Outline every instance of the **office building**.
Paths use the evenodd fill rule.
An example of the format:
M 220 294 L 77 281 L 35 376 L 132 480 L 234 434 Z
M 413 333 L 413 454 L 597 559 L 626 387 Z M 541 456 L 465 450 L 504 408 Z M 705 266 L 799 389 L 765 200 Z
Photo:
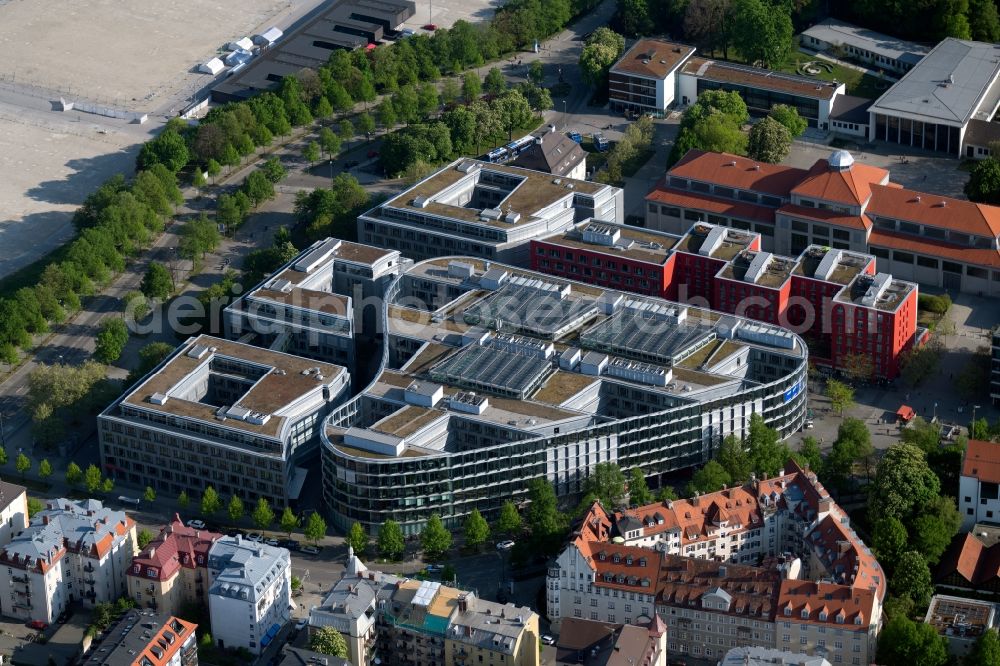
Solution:
M 694 53 L 694 48 L 646 37 L 637 41 L 610 69 L 608 77 L 609 83 L 609 99 L 612 111 L 620 112 L 661 114 L 673 105 L 677 91 L 677 72 Z
M 153 487 L 158 493 L 177 496 L 181 491 L 198 498 L 209 484 L 222 496 L 239 495 L 248 506 L 263 498 L 275 507 L 284 507 L 297 500 L 317 450 L 317 433 L 324 416 L 350 393 L 350 376 L 343 367 L 204 335 L 184 343 L 156 369 L 108 407 L 98 418 L 102 467 L 132 485 Z
M 811 245 L 875 255 L 877 271 L 933 288 L 991 296 L 1000 295 L 1000 208 L 901 188 L 891 182 L 888 170 L 857 163 L 848 151 L 835 151 L 829 158 L 818 160 L 810 170 L 757 163 L 745 157 L 692 150 L 668 171 L 664 179 L 647 195 L 646 228 L 674 234 L 684 233 L 694 222 L 705 222 L 761 233 L 763 251 L 796 256 Z
M 667 629 L 659 615 L 642 624 L 615 624 L 576 618 L 566 618 L 562 620 L 555 645 L 542 647 L 542 666 L 574 666 L 581 663 L 590 666 L 623 666 L 633 664 L 647 666 L 667 666 Z
M 208 553 L 213 543 L 221 538 L 222 534 L 186 527 L 176 514 L 171 522 L 133 558 L 128 573 L 129 594 L 141 608 L 148 608 L 162 614 L 177 614 L 185 605 L 192 604 L 202 606 L 208 606 L 208 593 L 211 583 L 208 573 Z
M 400 251 L 405 256 L 418 260 L 451 255 L 464 255 L 518 265 L 528 265 L 528 242 L 532 239 L 568 228 L 574 223 L 589 218 L 622 222 L 624 217 L 623 192 L 619 187 L 561 177 L 537 171 L 463 158 L 455 161 L 396 196 L 359 216 L 357 221 L 359 242 Z
M 332 627 L 344 635 L 349 647 L 349 661 L 354 664 L 370 664 L 426 666 L 473 666 L 477 664 L 507 664 L 511 666 L 539 666 L 539 618 L 530 608 L 492 602 L 478 598 L 475 592 L 467 592 L 432 581 L 411 580 L 369 570 L 349 551 L 347 568 L 341 579 L 333 585 L 321 605 L 311 608 L 309 620 L 310 632 L 322 627 Z
M 967 531 L 976 523 L 1000 524 L 1000 454 L 1000 445 L 989 441 L 969 440 L 963 458 L 959 481 L 958 507 L 963 519 L 962 529 Z
M 554 622 L 569 617 L 608 622 L 641 622 L 657 613 L 666 621 L 670 658 L 720 659 L 731 647 L 760 647 L 824 657 L 832 663 L 865 665 L 874 659 L 881 622 L 881 605 L 887 589 L 886 577 L 872 553 L 851 528 L 849 520 L 812 473 L 789 461 L 783 474 L 771 479 L 752 479 L 744 485 L 683 500 L 662 502 L 611 514 L 595 503 L 547 574 L 547 614 Z
M 377 378 L 363 392 L 331 414 L 324 429 L 324 497 L 338 525 L 348 528 L 356 520 L 373 533 L 388 518 L 398 521 L 406 534 L 417 534 L 430 514 L 437 512 L 448 526 L 459 527 L 474 508 L 494 516 L 505 499 L 522 500 L 530 479 L 548 477 L 559 495 L 575 494 L 595 464 L 614 461 L 627 470 L 639 466 L 649 473 L 668 472 L 704 464 L 727 435 L 743 436 L 754 413 L 785 437 L 800 428 L 804 419 L 807 349 L 799 337 L 781 328 L 650 297 L 642 297 L 468 257 L 419 262 L 402 275 L 386 299 L 388 345 Z
M 832 18 L 827 18 L 802 31 L 799 40 L 800 45 L 811 50 L 828 52 L 836 56 L 861 61 L 880 71 L 887 70 L 891 73 L 900 74 L 907 72 L 920 62 L 930 49 L 923 46 L 860 27 Z
M 51 624 L 72 603 L 81 602 L 89 606 L 102 602 L 111 602 L 128 593 L 126 574 L 137 549 L 135 523 L 125 512 L 106 509 L 98 500 L 80 500 L 56 499 L 46 501 L 46 508 L 35 515 L 28 526 L 0 550 L 0 566 L 7 568 L 11 573 L 0 578 L 0 613 L 22 620 L 37 620 Z
M 255 655 L 260 655 L 290 618 L 290 613 L 294 606 L 291 601 L 291 562 L 288 550 L 246 540 L 238 536 L 217 539 L 211 546 L 208 556 L 208 571 L 211 582 L 208 602 L 211 620 L 212 636 L 220 648 L 245 648 Z
M 4 546 L 22 531 L 28 527 L 28 514 L 26 488 L 22 486 L 0 480 L 0 547 Z
M 761 234 L 696 222 L 682 237 L 624 225 L 584 222 L 562 233 L 532 241 L 531 268 L 550 275 L 586 281 L 592 284 L 693 304 L 788 328 L 807 340 L 812 363 L 840 369 L 864 359 L 872 376 L 892 378 L 898 374 L 900 355 L 920 340 L 916 324 L 917 286 L 875 273 L 874 256 L 816 245 L 808 246 L 797 258 L 783 257 L 761 250 Z
M 993 602 L 936 594 L 932 598 L 924 619 L 925 623 L 929 625 L 947 641 L 949 655 L 961 659 L 967 658 L 981 635 L 986 631 L 991 629 L 995 630 L 997 621 L 996 604 Z
M 146 611 L 130 610 L 108 631 L 99 643 L 92 644 L 88 653 L 80 663 L 84 666 L 199 666 L 196 630 L 198 625 L 169 614 Z

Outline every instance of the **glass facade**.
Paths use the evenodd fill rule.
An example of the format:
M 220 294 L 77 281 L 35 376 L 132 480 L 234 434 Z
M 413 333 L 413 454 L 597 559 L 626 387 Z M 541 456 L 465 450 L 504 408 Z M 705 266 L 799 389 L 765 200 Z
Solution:
M 873 139 L 901 145 L 910 146 L 958 156 L 960 152 L 960 128 L 944 124 L 924 123 L 919 121 L 880 114 L 875 114 L 875 129 Z

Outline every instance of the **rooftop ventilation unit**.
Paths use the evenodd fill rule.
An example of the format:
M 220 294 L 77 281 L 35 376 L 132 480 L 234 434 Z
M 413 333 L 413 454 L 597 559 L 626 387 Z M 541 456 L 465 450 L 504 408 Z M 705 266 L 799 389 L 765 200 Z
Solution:
M 148 401 L 152 404 L 159 405 L 164 405 L 168 400 L 168 396 L 162 393 L 157 392 L 148 397 Z
M 720 247 L 727 235 L 727 229 L 724 227 L 704 227 L 708 230 L 704 241 L 698 251 L 701 256 L 709 256 Z
M 487 345 L 508 352 L 524 354 L 528 356 L 546 359 L 551 358 L 554 353 L 554 345 L 549 342 L 517 335 L 499 333 L 488 340 Z
M 201 359 L 209 350 L 207 346 L 199 344 L 195 344 L 187 353 L 187 356 L 193 358 L 197 359 Z
M 489 404 L 487 397 L 479 395 L 474 392 L 458 392 L 449 399 L 449 407 L 454 410 L 460 412 L 480 415 L 485 411 Z
M 500 220 L 504 213 L 500 209 L 494 208 L 485 208 L 480 213 L 480 217 L 485 220 Z
M 416 197 L 411 202 L 414 207 L 423 209 L 427 207 L 430 202 L 430 197 Z
M 478 162 L 468 160 L 460 162 L 455 169 L 463 173 L 471 173 L 482 168 Z
M 521 218 L 521 214 L 513 211 L 508 211 L 505 215 L 503 219 L 505 223 L 512 224 L 516 224 Z
M 620 358 L 614 358 L 607 367 L 606 375 L 617 377 L 638 383 L 655 386 L 666 387 L 672 378 L 672 372 L 664 367 Z
M 862 305 L 870 307 L 874 306 L 879 300 L 892 280 L 891 274 L 885 273 L 878 273 L 866 291 L 861 300 Z
M 614 246 L 619 240 L 621 236 L 620 229 L 611 225 L 591 223 L 587 225 L 583 230 L 583 242 L 605 246 Z
M 475 269 L 472 264 L 455 261 L 451 261 L 448 265 L 448 276 L 453 278 L 466 279 L 472 277 L 475 273 Z

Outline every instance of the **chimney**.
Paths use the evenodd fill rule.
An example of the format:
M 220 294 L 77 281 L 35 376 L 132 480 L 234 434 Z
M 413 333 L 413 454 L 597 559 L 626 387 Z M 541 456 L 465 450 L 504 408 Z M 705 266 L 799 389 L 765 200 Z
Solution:
M 151 558 L 155 556 L 156 549 L 154 545 L 153 547 L 150 548 L 150 553 L 149 557 Z

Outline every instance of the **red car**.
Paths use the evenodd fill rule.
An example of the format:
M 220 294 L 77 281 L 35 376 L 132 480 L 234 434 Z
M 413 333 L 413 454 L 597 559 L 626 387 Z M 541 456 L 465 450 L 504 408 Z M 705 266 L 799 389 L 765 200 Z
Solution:
M 428 31 L 432 31 L 432 32 L 437 30 L 437 25 L 432 23 L 429 23 L 422 26 L 423 29 Z
M 33 620 L 27 623 L 27 625 L 30 628 L 38 630 L 44 630 L 48 628 L 49 624 L 39 620 Z

